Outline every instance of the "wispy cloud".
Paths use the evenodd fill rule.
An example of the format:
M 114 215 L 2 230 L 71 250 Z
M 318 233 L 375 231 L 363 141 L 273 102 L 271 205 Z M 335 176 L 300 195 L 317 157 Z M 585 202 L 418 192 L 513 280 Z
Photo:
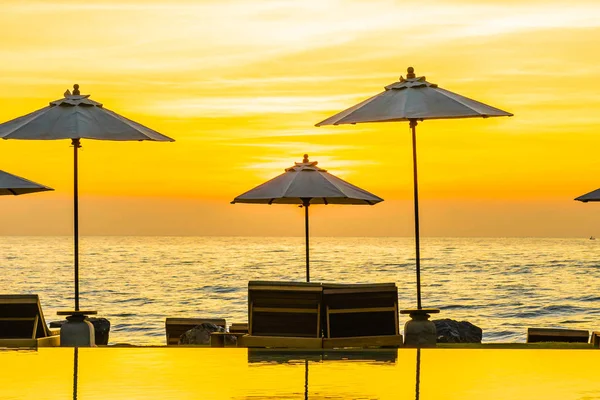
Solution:
M 253 175 L 266 179 L 272 178 L 279 173 L 284 173 L 285 169 L 294 165 L 294 162 L 302 162 L 301 156 L 302 152 L 297 149 L 309 149 L 310 151 L 306 150 L 309 155 L 310 161 L 318 161 L 318 166 L 337 176 L 342 177 L 352 174 L 355 170 L 368 165 L 377 165 L 378 162 L 372 161 L 341 159 L 331 155 L 342 150 L 346 150 L 349 146 L 315 146 L 314 144 L 298 142 L 299 143 L 289 143 L 285 148 L 290 152 L 287 154 L 299 154 L 296 159 L 292 159 L 284 157 L 258 157 L 253 161 L 245 164 L 241 168 L 252 171 Z M 282 148 L 277 150 L 282 153 Z
M 333 108 L 343 102 L 348 102 L 354 96 L 321 96 L 317 97 L 303 96 L 274 96 L 240 97 L 233 95 L 228 97 L 178 99 L 172 101 L 141 105 L 135 110 L 139 112 L 150 113 L 158 115 L 183 116 L 220 116 L 266 114 L 286 114 L 301 113 L 311 111 L 318 111 L 329 108 Z
M 172 3 L 131 1 L 121 2 L 19 2 L 3 6 L 3 14 L 0 19 L 4 45 L 0 57 L 13 60 L 2 69 L 33 71 L 43 62 L 46 70 L 85 69 L 93 72 L 128 71 L 150 72 L 203 71 L 225 68 L 229 70 L 246 65 L 318 48 L 329 48 L 351 43 L 361 38 L 384 34 L 388 37 L 371 43 L 371 47 L 383 49 L 389 53 L 393 48 L 416 48 L 463 38 L 490 35 L 500 35 L 537 29 L 600 26 L 600 4 L 574 2 L 565 7 L 563 3 L 536 4 L 520 3 L 507 7 L 501 2 L 473 4 L 428 1 L 412 8 L 394 1 L 272 1 L 250 2 L 239 1 L 177 2 Z M 24 31 L 21 24 L 23 17 L 36 26 L 36 31 Z M 53 24 L 45 24 L 49 17 Z M 67 41 L 57 39 L 68 37 Z

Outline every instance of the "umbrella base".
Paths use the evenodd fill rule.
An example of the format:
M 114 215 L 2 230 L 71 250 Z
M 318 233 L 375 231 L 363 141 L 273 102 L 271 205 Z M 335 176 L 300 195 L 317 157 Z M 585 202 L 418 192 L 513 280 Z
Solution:
M 86 313 L 91 313 L 89 312 L 70 312 L 66 319 L 68 321 L 61 326 L 60 335 L 60 343 L 61 347 L 90 347 L 95 346 L 95 333 L 94 326 L 87 320 Z M 59 312 L 59 314 L 65 314 L 65 312 Z M 90 312 L 95 314 L 96 312 Z
M 405 323 L 404 332 L 404 347 L 436 347 L 437 335 L 435 324 L 429 320 L 431 313 L 439 313 L 440 310 L 436 309 L 413 309 L 411 310 L 401 310 L 401 314 L 409 314 L 411 318 Z

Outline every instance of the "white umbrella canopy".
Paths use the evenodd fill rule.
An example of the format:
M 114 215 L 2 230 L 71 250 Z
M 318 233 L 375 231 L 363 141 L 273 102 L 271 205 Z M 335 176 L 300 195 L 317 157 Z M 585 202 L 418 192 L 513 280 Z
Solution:
M 299 204 L 305 208 L 306 271 L 307 282 L 310 282 L 309 261 L 309 240 L 308 207 L 313 204 L 373 205 L 383 201 L 383 199 L 367 191 L 349 183 L 329 173 L 324 169 L 317 166 L 318 162 L 310 162 L 306 153 L 302 162 L 286 169 L 284 173 L 266 182 L 235 198 L 231 203 L 274 204 Z
M 20 177 L 0 170 L 0 195 L 18 195 L 55 190 L 51 188 Z
M 89 95 L 80 95 L 78 85 L 74 85 L 74 95 L 67 91 L 64 98 L 50 102 L 48 106 L 0 125 L 0 138 L 7 139 L 40 140 L 79 139 L 88 139 L 122 141 L 175 141 L 155 131 L 103 107 L 101 103 L 89 99 Z
M 420 244 L 418 200 L 417 158 L 416 145 L 416 128 L 418 121 L 433 119 L 482 118 L 508 116 L 513 116 L 513 114 L 468 98 L 441 88 L 434 84 L 427 81 L 425 77 L 417 77 L 413 68 L 409 66 L 406 78 L 400 77 L 399 81 L 386 86 L 384 91 L 358 104 L 336 114 L 316 124 L 316 126 L 382 122 L 408 121 L 412 132 L 413 158 L 415 226 L 417 301 L 417 308 L 421 311 L 420 254 Z
M 596 202 L 600 201 L 600 189 L 598 189 L 578 197 L 574 199 L 582 202 Z
M 372 122 L 389 122 L 434 119 L 447 119 L 485 117 L 513 116 L 507 112 L 438 87 L 438 85 L 428 82 L 425 77 L 416 77 L 413 68 L 408 68 L 408 73 L 406 79 L 401 76 L 399 81 L 386 86 L 384 91 L 317 124 L 315 126 L 363 123 Z
M 232 203 L 292 204 L 325 204 L 372 205 L 382 201 L 382 199 L 329 173 L 324 169 L 317 166 L 318 162 L 310 162 L 306 154 L 302 163 L 297 163 L 292 167 L 286 169 L 284 173 L 235 198 Z
M 75 84 L 73 94 L 68 89 L 64 94 L 64 98 L 50 102 L 48 106 L 18 118 L 0 124 L 0 138 L 5 139 L 36 140 L 48 140 L 71 139 L 74 150 L 74 255 L 75 285 L 75 311 L 79 313 L 79 235 L 78 212 L 78 150 L 81 146 L 80 139 L 88 139 L 122 141 L 150 141 L 173 142 L 174 140 L 153 130 L 103 107 L 101 103 L 89 99 L 89 95 L 80 95 L 79 85 Z

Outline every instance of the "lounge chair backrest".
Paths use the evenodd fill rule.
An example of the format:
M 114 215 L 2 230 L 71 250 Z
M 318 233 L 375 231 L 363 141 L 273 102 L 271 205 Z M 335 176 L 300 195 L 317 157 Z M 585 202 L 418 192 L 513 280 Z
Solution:
M 166 318 L 165 325 L 167 341 L 167 345 L 175 345 L 179 344 L 180 336 L 189 330 L 203 323 L 210 323 L 225 328 L 226 326 L 226 319 L 194 318 Z
M 546 328 L 528 328 L 527 335 L 527 343 L 546 342 L 571 342 L 588 343 L 589 337 L 589 331 L 585 330 L 564 329 Z
M 34 339 L 48 337 L 52 335 L 45 321 L 38 295 L 33 294 L 31 295 L 0 295 L 0 339 Z
M 395 283 L 382 283 L 378 284 L 323 284 L 323 301 L 325 332 L 327 338 L 395 335 L 399 335 L 398 314 L 398 291 Z
M 248 285 L 249 325 L 249 334 L 256 336 L 306 337 L 321 338 L 321 312 L 322 290 L 321 285 L 317 283 L 290 282 L 250 281 Z

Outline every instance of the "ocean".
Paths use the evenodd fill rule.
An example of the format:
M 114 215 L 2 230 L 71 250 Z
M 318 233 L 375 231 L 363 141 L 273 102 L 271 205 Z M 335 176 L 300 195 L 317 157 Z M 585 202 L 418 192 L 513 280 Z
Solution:
M 277 280 L 300 281 L 305 280 L 304 237 L 82 237 L 80 244 L 80 308 L 96 311 L 111 322 L 110 344 L 165 345 L 165 317 L 224 317 L 228 324 L 247 321 L 247 281 L 252 280 Z M 421 270 L 423 307 L 435 307 L 442 310 L 434 319 L 448 318 L 468 321 L 483 328 L 483 342 L 525 342 L 527 327 L 548 327 L 596 330 L 600 328 L 600 241 L 586 239 L 502 238 L 422 238 L 422 266 Z M 414 239 L 385 237 L 349 238 L 311 237 L 311 281 L 344 283 L 397 282 L 400 308 L 414 308 L 416 304 L 414 256 Z M 57 319 L 56 311 L 73 309 L 73 262 L 71 237 L 0 237 L 0 294 L 34 293 L 39 295 L 47 323 Z

